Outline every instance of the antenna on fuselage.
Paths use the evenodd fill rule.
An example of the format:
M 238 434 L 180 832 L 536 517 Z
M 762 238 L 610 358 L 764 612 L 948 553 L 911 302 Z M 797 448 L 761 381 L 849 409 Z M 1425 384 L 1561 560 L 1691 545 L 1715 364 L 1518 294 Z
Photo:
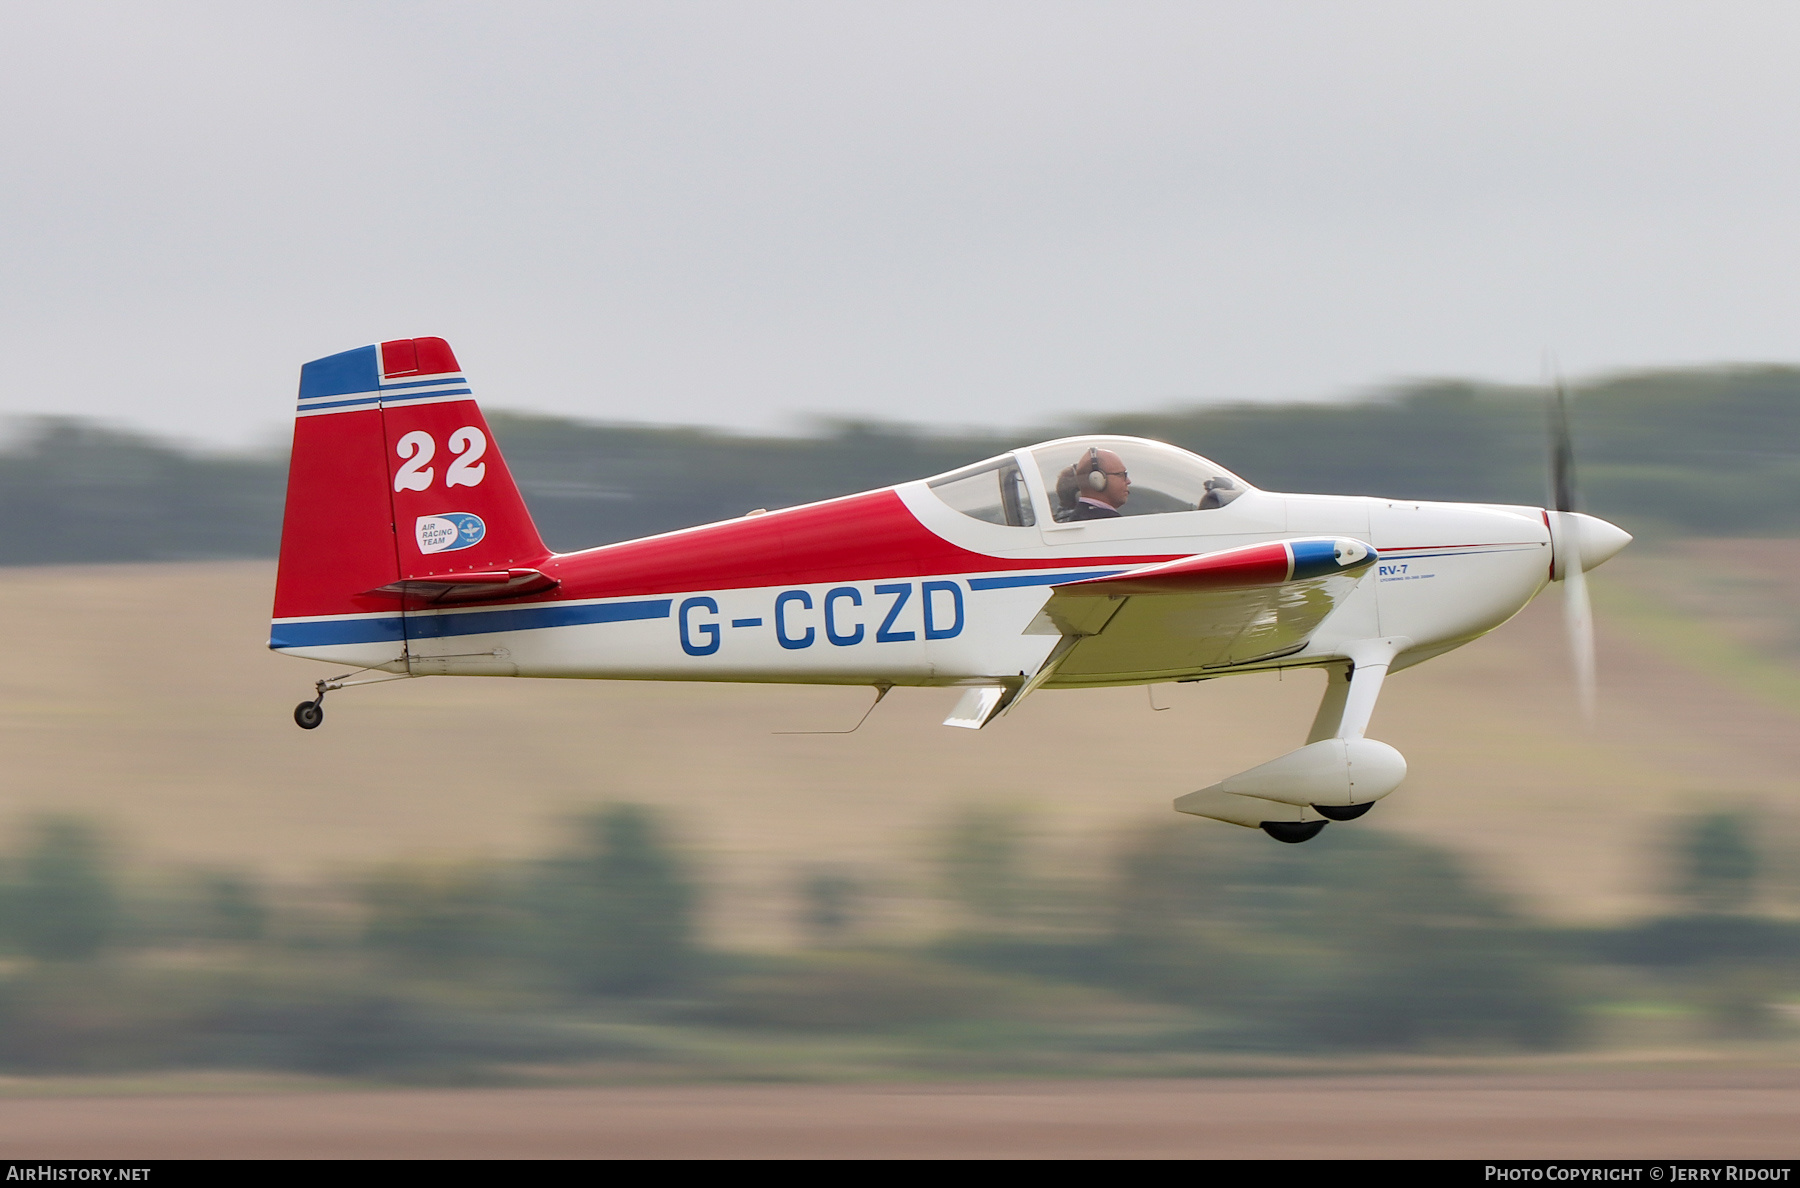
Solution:
M 836 735 L 856 733 L 893 688 L 891 684 L 881 683 L 873 686 L 877 692 L 873 701 L 854 726 L 844 730 L 809 730 L 773 731 L 772 735 Z

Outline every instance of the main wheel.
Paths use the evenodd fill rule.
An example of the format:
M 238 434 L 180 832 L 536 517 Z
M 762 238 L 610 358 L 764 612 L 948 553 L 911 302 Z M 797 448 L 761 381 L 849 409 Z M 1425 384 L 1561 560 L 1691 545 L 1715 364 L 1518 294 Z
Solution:
M 1306 822 L 1291 822 L 1265 821 L 1260 824 L 1262 830 L 1277 841 L 1290 844 L 1297 844 L 1311 839 L 1319 834 L 1325 827 L 1328 822 L 1324 821 Z
M 294 711 L 294 720 L 300 728 L 308 730 L 316 729 L 323 722 L 323 712 L 322 705 L 316 701 L 303 701 L 297 705 Z
M 1325 805 L 1313 805 L 1313 810 L 1329 820 L 1342 822 L 1356 819 L 1367 813 L 1373 807 L 1374 801 L 1345 806 Z

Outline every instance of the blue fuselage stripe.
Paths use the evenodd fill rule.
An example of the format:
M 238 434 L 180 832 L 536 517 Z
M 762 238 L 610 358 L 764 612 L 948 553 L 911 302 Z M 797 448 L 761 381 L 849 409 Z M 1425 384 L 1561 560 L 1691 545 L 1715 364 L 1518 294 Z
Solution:
M 303 622 L 277 622 L 272 627 L 271 648 L 310 647 L 400 641 L 404 638 L 425 639 L 614 622 L 666 619 L 671 615 L 672 598 L 633 602 L 577 605 L 543 604 L 506 609 L 410 615 L 404 622 L 399 614 L 377 618 Z M 1055 585 L 1115 575 L 1124 569 L 1091 570 L 967 578 L 970 591 Z M 761 626 L 761 618 L 733 619 L 733 627 Z
M 995 577 L 972 578 L 968 580 L 969 588 L 973 591 L 1034 586 L 1054 585 L 1111 576 L 1125 571 L 1121 569 L 1099 570 L 1101 571 L 1041 573 Z
M 376 643 L 399 643 L 403 638 L 403 619 L 398 614 L 379 618 L 310 622 L 273 622 L 271 629 L 270 648 L 307 647 Z
M 403 638 L 426 639 L 603 623 L 669 618 L 672 599 L 659 599 L 639 602 L 577 605 L 548 604 L 488 611 L 413 615 L 403 620 L 399 614 L 379 618 L 312 622 L 276 622 L 272 628 L 271 648 L 314 647 L 383 642 L 400 642 Z
M 663 619 L 670 617 L 671 598 L 639 602 L 578 605 L 550 604 L 474 613 L 417 615 L 408 620 L 408 637 L 418 639 L 434 638 L 624 621 Z

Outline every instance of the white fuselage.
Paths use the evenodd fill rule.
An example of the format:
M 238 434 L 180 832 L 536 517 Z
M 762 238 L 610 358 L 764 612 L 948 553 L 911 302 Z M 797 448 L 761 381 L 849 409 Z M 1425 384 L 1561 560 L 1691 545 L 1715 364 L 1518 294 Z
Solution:
M 1187 679 L 1338 661 L 1350 642 L 1382 636 L 1404 640 L 1396 669 L 1439 654 L 1492 630 L 1522 609 L 1551 578 L 1551 533 L 1541 508 L 1245 491 L 1227 506 L 1207 510 L 1025 527 L 998 526 L 962 515 L 937 499 L 922 480 L 893 489 L 918 524 L 958 548 L 995 559 L 990 570 L 669 592 L 553 603 L 567 619 L 611 615 L 607 621 L 557 623 L 554 609 L 469 606 L 407 613 L 406 643 L 348 643 L 283 649 L 292 654 L 360 667 L 430 674 L 876 685 L 964 685 L 1027 680 L 1043 665 L 1058 637 L 1033 625 L 1055 585 L 1077 575 L 1126 570 L 1138 564 L 1290 537 L 1347 536 L 1374 544 L 1381 558 L 1297 652 L 1223 669 L 1058 679 L 1049 688 Z M 676 550 L 694 528 L 659 538 Z

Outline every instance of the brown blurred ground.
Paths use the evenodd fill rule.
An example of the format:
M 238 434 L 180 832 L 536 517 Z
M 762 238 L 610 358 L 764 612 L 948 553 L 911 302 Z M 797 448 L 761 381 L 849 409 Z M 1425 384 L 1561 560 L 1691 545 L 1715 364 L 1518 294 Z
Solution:
M 1800 1072 L 1422 1077 L 1418 1076 L 878 1086 L 760 1086 L 273 1093 L 238 1096 L 99 1097 L 0 1101 L 0 1156 L 12 1159 L 302 1158 L 955 1157 L 1036 1158 L 1439 1158 L 1788 1159 L 1800 1154 Z
M 272 566 L 240 562 L 0 570 L 0 613 L 8 627 L 8 663 L 0 673 L 0 832 L 38 810 L 74 811 L 100 819 L 139 859 L 255 867 L 281 878 L 303 879 L 403 857 L 508 857 L 540 851 L 557 816 L 610 798 L 665 807 L 684 845 L 704 856 L 714 937 L 733 946 L 787 943 L 795 867 L 827 859 L 854 863 L 912 904 L 930 889 L 922 845 L 952 810 L 981 799 L 1016 806 L 1071 866 L 1104 861 L 1116 832 L 1148 820 L 1175 821 L 1170 799 L 1302 742 L 1321 683 L 1316 672 L 1156 687 L 1157 714 L 1143 689 L 1041 694 L 979 734 L 940 727 L 954 690 L 898 690 L 855 735 L 779 736 L 774 731 L 848 727 L 869 698 L 864 690 L 435 678 L 333 694 L 323 729 L 305 734 L 288 715 L 324 666 L 270 655 L 264 647 Z M 1609 614 L 1601 582 L 1601 722 L 1590 732 L 1573 710 L 1555 591 L 1497 634 L 1390 680 L 1373 731 L 1409 756 L 1411 778 L 1366 821 L 1451 844 L 1539 911 L 1564 919 L 1618 918 L 1654 909 L 1655 879 L 1646 864 L 1668 813 L 1724 798 L 1756 806 L 1772 832 L 1800 801 L 1800 700 L 1709 667 L 1709 635 L 1688 632 L 1679 655 L 1663 644 L 1664 618 Z M 1600 575 L 1628 594 L 1694 569 L 1734 573 L 1731 545 L 1671 562 L 1627 553 Z M 1765 604 L 1793 607 L 1793 574 L 1769 566 L 1754 574 Z M 1740 544 L 1745 564 L 1780 551 L 1800 561 L 1800 541 Z M 1183 817 L 1183 828 L 1234 828 Z M 1243 845 L 1272 844 L 1245 830 Z

